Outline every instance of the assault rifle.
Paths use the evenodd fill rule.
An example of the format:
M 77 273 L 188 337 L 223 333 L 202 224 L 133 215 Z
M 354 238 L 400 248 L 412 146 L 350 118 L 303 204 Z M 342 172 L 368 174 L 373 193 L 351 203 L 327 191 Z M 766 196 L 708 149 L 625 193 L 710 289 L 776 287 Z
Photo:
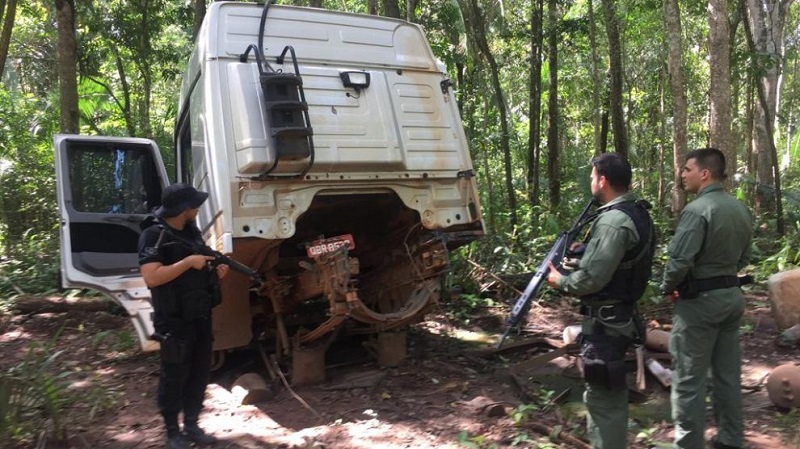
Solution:
M 196 242 L 182 237 L 171 231 L 168 227 L 164 226 L 162 233 L 157 246 L 160 244 L 164 234 L 168 234 L 175 244 L 179 244 L 185 247 L 193 253 L 215 258 L 211 262 L 212 267 L 222 264 L 228 265 L 231 269 L 240 273 L 250 278 L 260 284 L 263 280 L 257 271 L 219 252 L 212 249 L 200 242 Z M 167 245 L 172 244 L 172 242 L 168 242 Z
M 596 213 L 589 214 L 590 209 L 597 204 L 594 197 L 585 207 L 578 218 L 570 229 L 559 233 L 556 241 L 545 258 L 541 263 L 522 294 L 517 300 L 506 322 L 507 327 L 498 344 L 497 349 L 501 348 L 511 329 L 518 325 L 519 322 L 529 308 L 532 300 L 537 297 L 542 286 L 545 282 L 550 271 L 549 264 L 551 263 L 555 266 L 559 265 L 562 259 L 582 228 L 589 222 L 595 218 Z

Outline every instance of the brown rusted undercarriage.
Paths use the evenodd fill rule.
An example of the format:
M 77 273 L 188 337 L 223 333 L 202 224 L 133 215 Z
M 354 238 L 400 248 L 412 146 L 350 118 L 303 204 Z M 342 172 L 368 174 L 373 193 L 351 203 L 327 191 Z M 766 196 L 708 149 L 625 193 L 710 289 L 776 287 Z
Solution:
M 250 293 L 254 337 L 275 340 L 279 352 L 288 353 L 291 348 L 313 343 L 337 330 L 349 333 L 375 333 L 399 328 L 418 321 L 438 300 L 442 281 L 449 268 L 448 249 L 474 238 L 475 231 L 468 229 L 428 230 L 421 225 L 418 212 L 408 208 L 392 193 L 340 196 L 317 196 L 309 210 L 297 222 L 297 230 L 293 238 L 281 242 L 255 241 L 237 247 L 237 251 L 263 274 L 265 281 L 261 287 Z M 310 257 L 306 253 L 307 244 L 322 238 L 330 238 L 346 234 L 352 235 L 356 247 L 342 246 L 333 251 Z

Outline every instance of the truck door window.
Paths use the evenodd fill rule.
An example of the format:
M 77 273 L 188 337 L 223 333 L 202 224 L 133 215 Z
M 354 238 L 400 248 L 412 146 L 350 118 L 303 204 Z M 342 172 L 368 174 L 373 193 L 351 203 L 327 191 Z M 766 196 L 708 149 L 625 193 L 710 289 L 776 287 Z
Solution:
M 151 209 L 160 204 L 160 196 L 161 190 L 154 162 L 146 148 L 139 147 L 77 145 L 69 148 L 69 175 L 72 198 L 72 207 L 80 212 L 115 214 L 147 214 Z

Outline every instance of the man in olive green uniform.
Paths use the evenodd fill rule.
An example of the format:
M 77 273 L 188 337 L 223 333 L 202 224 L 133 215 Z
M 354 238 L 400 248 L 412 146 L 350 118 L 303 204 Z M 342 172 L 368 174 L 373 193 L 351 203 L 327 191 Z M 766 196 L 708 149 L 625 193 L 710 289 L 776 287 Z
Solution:
M 581 341 L 586 387 L 584 398 L 588 411 L 587 432 L 595 449 L 623 449 L 627 446 L 628 396 L 624 355 L 633 341 L 642 337 L 635 304 L 643 293 L 649 277 L 654 246 L 653 227 L 645 202 L 639 201 L 628 191 L 632 175 L 629 163 L 617 153 L 606 153 L 592 160 L 591 189 L 593 196 L 600 204 L 577 269 L 569 274 L 562 274 L 551 264 L 547 282 L 555 288 L 580 298 L 583 319 Z
M 705 403 L 708 374 L 711 369 L 713 388 L 713 406 L 718 432 L 712 443 L 717 448 L 738 448 L 743 446 L 743 426 L 740 389 L 741 353 L 738 333 L 744 308 L 744 298 L 738 283 L 737 272 L 749 263 L 753 223 L 751 215 L 743 204 L 725 192 L 721 183 L 725 178 L 725 157 L 718 149 L 706 148 L 689 152 L 681 174 L 683 189 L 698 196 L 682 210 L 676 231 L 668 247 L 669 257 L 660 289 L 666 300 L 675 302 L 673 325 L 670 340 L 673 373 L 671 396 L 672 412 L 675 428 L 675 448 L 704 448 Z

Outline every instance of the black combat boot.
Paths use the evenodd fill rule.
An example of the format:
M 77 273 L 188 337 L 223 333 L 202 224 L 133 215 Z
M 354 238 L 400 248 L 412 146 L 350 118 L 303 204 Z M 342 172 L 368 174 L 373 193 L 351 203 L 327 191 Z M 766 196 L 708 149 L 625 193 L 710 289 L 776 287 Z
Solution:
M 741 449 L 737 446 L 733 446 L 729 445 L 723 443 L 718 440 L 718 436 L 714 436 L 711 440 L 712 447 L 715 449 Z
M 184 424 L 184 432 L 185 438 L 199 446 L 209 446 L 215 444 L 218 440 L 213 436 L 208 434 L 199 427 L 196 422 L 188 422 Z
M 175 427 L 167 427 L 167 434 L 166 449 L 190 449 L 190 443 L 176 425 Z

